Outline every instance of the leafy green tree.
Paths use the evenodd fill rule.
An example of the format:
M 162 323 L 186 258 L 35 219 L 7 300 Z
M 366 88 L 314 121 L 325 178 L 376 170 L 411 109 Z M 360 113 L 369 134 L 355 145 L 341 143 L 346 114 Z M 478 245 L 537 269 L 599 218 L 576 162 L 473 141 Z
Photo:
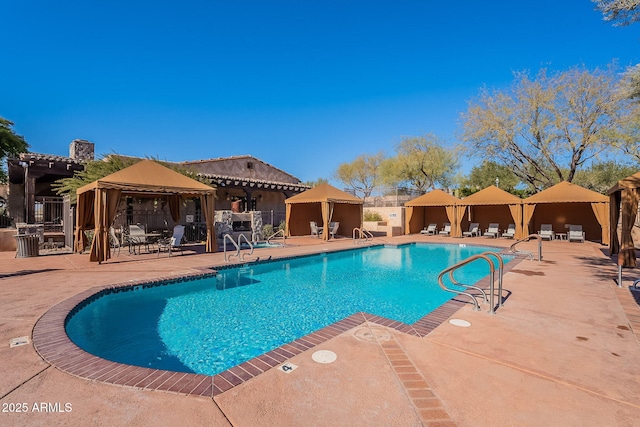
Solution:
M 358 193 L 362 194 L 364 198 L 369 197 L 373 191 L 380 183 L 380 166 L 385 157 L 383 153 L 372 155 L 360 155 L 352 163 L 343 163 L 339 165 L 335 173 L 335 178 Z
M 512 170 L 493 161 L 489 161 L 485 160 L 481 165 L 472 168 L 468 177 L 463 183 L 467 186 L 482 189 L 492 185 L 496 185 L 496 181 L 498 187 L 512 193 L 521 182 L 521 181 L 513 172 Z
M 447 148 L 441 140 L 434 133 L 418 137 L 406 137 L 396 146 L 396 155 L 386 160 L 382 166 L 383 179 L 386 184 L 395 185 L 406 183 L 423 192 L 436 188 L 437 183 L 443 187 L 448 187 L 452 184 L 455 171 L 458 166 L 456 149 Z
M 621 179 L 625 178 L 637 172 L 640 162 L 636 165 L 630 164 L 624 164 L 614 161 L 606 161 L 593 164 L 588 168 L 578 171 L 573 182 L 578 185 L 606 195 L 607 191 Z
M 320 177 L 321 178 L 319 178 L 315 180 L 303 182 L 304 185 L 307 185 L 311 187 L 315 187 L 316 186 L 324 183 L 328 183 L 328 180 Z
M 603 14 L 603 20 L 613 22 L 615 26 L 625 26 L 640 20 L 640 0 L 591 0 L 596 4 L 596 8 Z
M 8 177 L 5 168 L 6 162 L 6 158 L 10 156 L 16 156 L 27 151 L 29 146 L 22 136 L 16 134 L 12 128 L 14 124 L 12 121 L 0 117 L 0 162 L 2 163 L 2 167 L 0 167 L 0 183 L 6 183 Z
M 518 72 L 511 87 L 506 90 L 494 90 L 482 89 L 477 99 L 469 102 L 467 110 L 463 115 L 463 137 L 471 154 L 493 160 L 512 170 L 521 180 L 537 190 L 543 189 L 563 180 L 572 181 L 578 169 L 600 154 L 611 149 L 616 139 L 616 130 L 621 129 L 627 102 L 616 88 L 618 77 L 613 68 L 590 71 L 582 67 L 574 67 L 566 71 L 549 76 L 544 68 L 532 79 L 527 72 Z

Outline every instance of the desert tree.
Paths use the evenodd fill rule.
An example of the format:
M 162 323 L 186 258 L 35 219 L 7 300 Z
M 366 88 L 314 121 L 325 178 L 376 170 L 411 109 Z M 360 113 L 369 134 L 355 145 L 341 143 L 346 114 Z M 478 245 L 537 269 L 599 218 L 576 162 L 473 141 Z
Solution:
M 625 26 L 640 20 L 640 0 L 592 0 L 596 4 L 596 8 L 603 14 L 603 20 L 611 22 L 617 26 Z
M 619 77 L 613 68 L 589 70 L 584 67 L 577 66 L 565 71 L 550 75 L 542 68 L 532 79 L 528 72 L 516 72 L 511 86 L 506 89 L 481 89 L 478 97 L 468 102 L 467 111 L 462 114 L 463 139 L 467 144 L 468 153 L 506 166 L 528 185 L 537 190 L 551 186 L 560 181 L 572 181 L 578 169 L 601 154 L 610 150 L 614 144 L 617 131 L 621 127 L 624 115 L 624 102 L 616 86 Z
M 435 188 L 438 184 L 443 187 L 450 187 L 458 165 L 457 158 L 457 148 L 450 148 L 438 137 L 432 133 L 418 137 L 412 136 L 403 138 L 396 146 L 396 155 L 384 161 L 382 168 L 385 183 L 395 185 L 406 183 L 420 191 L 425 192 Z
M 363 195 L 364 198 L 369 197 L 373 191 L 380 183 L 380 166 L 386 156 L 381 152 L 374 155 L 364 154 L 359 156 L 351 162 L 343 163 L 338 166 L 333 176 L 346 186 Z

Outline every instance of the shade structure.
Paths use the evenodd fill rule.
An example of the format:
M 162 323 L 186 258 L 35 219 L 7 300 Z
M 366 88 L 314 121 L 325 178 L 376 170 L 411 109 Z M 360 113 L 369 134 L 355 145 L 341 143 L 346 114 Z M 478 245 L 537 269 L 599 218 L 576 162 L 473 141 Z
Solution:
M 523 200 L 523 226 L 525 236 L 538 230 L 541 224 L 551 224 L 554 231 L 560 233 L 566 233 L 570 224 L 581 225 L 588 240 L 600 241 L 604 244 L 609 244 L 609 197 L 568 182 L 564 181 Z
M 618 264 L 625 267 L 636 267 L 637 263 L 636 261 L 635 246 L 632 236 L 632 231 L 637 215 L 640 196 L 640 172 L 618 181 L 608 192 L 610 203 L 610 255 L 618 254 Z M 621 224 L 620 240 L 617 231 L 619 220 Z
M 286 222 L 285 235 L 290 236 L 310 235 L 310 222 L 314 221 L 323 225 L 322 239 L 329 240 L 329 222 L 340 222 L 339 231 L 346 230 L 351 235 L 353 228 L 362 228 L 363 200 L 336 188 L 326 183 L 317 186 L 285 200 L 286 212 Z
M 490 186 L 459 201 L 456 209 L 457 221 L 457 228 L 454 236 L 458 237 L 462 236 L 462 230 L 469 222 L 476 222 L 480 224 L 480 230 L 486 229 L 490 223 L 498 223 L 500 229 L 507 229 L 508 225 L 513 223 L 516 226 L 515 239 L 525 238 L 522 225 L 522 199 L 495 186 Z
M 452 226 L 452 235 L 456 234 L 456 205 L 461 200 L 441 190 L 433 190 L 429 192 L 405 203 L 406 210 L 405 221 L 405 234 L 413 234 L 417 233 L 431 223 L 441 225 L 448 221 Z
M 215 198 L 215 189 L 150 160 L 143 160 L 135 164 L 77 189 L 76 239 L 75 252 L 82 252 L 87 244 L 84 231 L 94 228 L 94 235 L 90 252 L 90 261 L 101 262 L 110 258 L 108 231 L 114 219 L 121 194 L 146 196 L 156 195 L 166 197 L 168 202 L 173 219 L 177 222 L 180 217 L 180 199 L 184 197 L 200 197 L 207 228 L 206 252 L 213 252 L 217 250 L 213 218 Z

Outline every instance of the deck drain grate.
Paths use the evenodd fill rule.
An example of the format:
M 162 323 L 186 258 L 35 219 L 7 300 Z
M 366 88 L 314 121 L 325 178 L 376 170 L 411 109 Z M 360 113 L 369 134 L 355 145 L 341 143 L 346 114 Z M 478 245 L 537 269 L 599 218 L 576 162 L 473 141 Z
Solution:
M 19 337 L 10 339 L 10 348 L 12 348 L 22 346 L 29 344 L 29 337 L 27 336 L 21 336 L 23 337 Z

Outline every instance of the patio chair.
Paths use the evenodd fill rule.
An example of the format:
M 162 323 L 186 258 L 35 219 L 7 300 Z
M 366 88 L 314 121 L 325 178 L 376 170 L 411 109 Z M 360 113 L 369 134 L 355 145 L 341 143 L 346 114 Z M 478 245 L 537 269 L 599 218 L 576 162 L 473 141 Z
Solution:
M 515 224 L 509 224 L 507 230 L 502 233 L 502 237 L 504 238 L 508 238 L 513 239 L 515 236 Z
M 185 227 L 181 225 L 174 226 L 172 237 L 164 239 L 158 240 L 158 257 L 162 250 L 166 250 L 170 257 L 172 252 L 179 250 L 182 254 L 182 246 L 181 242 L 184 235 L 184 231 Z
M 135 248 L 138 247 L 138 251 L 140 250 L 140 246 L 146 246 L 148 252 L 148 244 L 146 240 L 145 231 L 139 224 L 131 224 L 128 229 L 128 233 L 126 236 L 126 242 L 129 247 L 129 252 L 135 253 Z
M 322 234 L 323 230 L 323 227 L 318 227 L 316 222 L 314 221 L 310 221 L 310 225 L 311 233 L 312 237 L 314 235 L 316 235 L 319 239 Z
M 475 237 L 479 236 L 479 223 L 471 223 L 469 226 L 469 230 L 462 233 L 464 238 L 465 237 Z
M 448 236 L 450 235 L 451 231 L 451 224 L 449 223 L 443 223 L 444 227 L 439 233 L 439 235 Z
M 428 227 L 427 227 L 420 231 L 421 234 L 431 235 L 435 235 L 437 231 L 437 224 L 431 223 L 433 224 L 429 224 Z
M 340 223 L 338 222 L 331 222 L 330 224 L 329 231 L 331 238 L 335 238 L 335 234 L 337 233 L 339 226 Z
M 552 224 L 541 224 L 540 230 L 538 232 L 539 236 L 540 234 L 541 239 L 549 239 L 550 241 L 555 239 L 555 234 L 552 228 Z
M 584 243 L 585 239 L 585 233 L 582 229 L 582 225 L 570 225 L 569 231 L 568 234 L 568 241 L 579 241 Z
M 114 227 L 110 227 L 109 230 L 109 240 L 110 246 L 112 253 L 117 251 L 117 255 L 121 254 L 120 253 L 121 245 L 120 239 L 117 236 Z
M 499 229 L 499 224 L 497 223 L 490 223 L 488 228 L 485 231 L 483 235 L 486 237 L 496 238 L 500 236 Z

